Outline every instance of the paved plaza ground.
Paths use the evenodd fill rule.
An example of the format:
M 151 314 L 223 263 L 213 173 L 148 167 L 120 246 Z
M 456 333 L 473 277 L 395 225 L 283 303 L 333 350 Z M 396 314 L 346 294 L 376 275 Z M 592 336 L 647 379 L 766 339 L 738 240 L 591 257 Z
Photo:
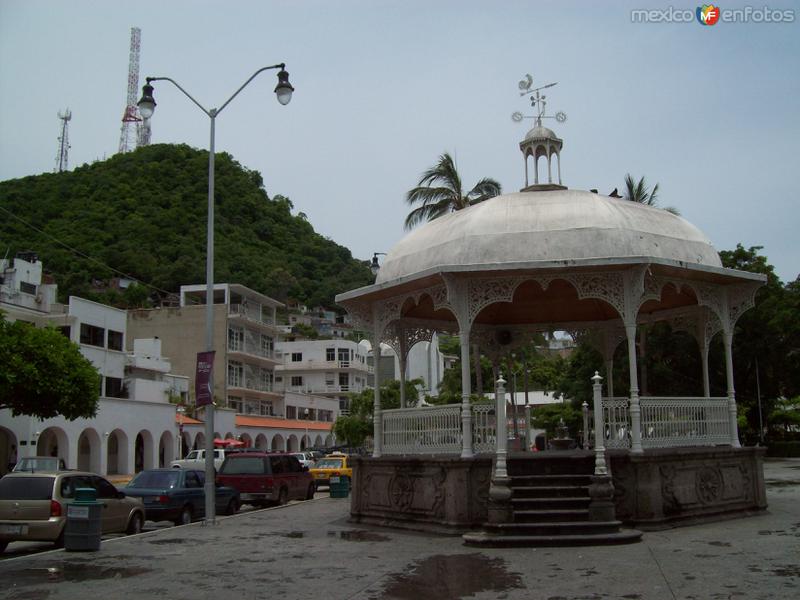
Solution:
M 136 599 L 167 598 L 174 600 L 283 598 L 444 600 L 453 598 L 578 600 L 599 599 L 783 599 L 800 597 L 800 459 L 767 459 L 765 466 L 769 509 L 755 516 L 647 533 L 640 544 L 606 547 L 515 549 L 476 549 L 463 546 L 459 537 L 443 537 L 348 524 L 349 500 L 327 498 L 223 518 L 215 526 L 193 525 L 104 541 L 98 553 L 55 551 L 0 561 L 0 597 L 13 600 Z

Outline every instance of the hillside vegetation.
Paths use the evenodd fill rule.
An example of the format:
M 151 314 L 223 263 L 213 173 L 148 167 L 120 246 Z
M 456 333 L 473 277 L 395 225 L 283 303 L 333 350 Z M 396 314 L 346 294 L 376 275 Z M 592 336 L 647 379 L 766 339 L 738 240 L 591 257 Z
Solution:
M 0 182 L 0 246 L 0 256 L 28 249 L 38 253 L 46 270 L 54 275 L 62 299 L 70 294 L 126 305 L 132 301 L 113 292 L 99 293 L 91 288 L 94 281 L 120 276 L 102 265 L 107 265 L 167 292 L 177 292 L 181 284 L 205 283 L 205 261 L 208 152 L 181 145 L 158 144 L 59 174 L 46 174 Z M 280 195 L 267 196 L 261 175 L 238 164 L 229 154 L 220 153 L 216 161 L 215 281 L 240 283 L 278 299 L 293 298 L 311 305 L 333 306 L 334 294 L 370 283 L 373 279 L 366 263 L 354 259 L 348 249 L 316 233 L 303 214 L 291 215 L 292 201 Z M 76 249 L 90 258 L 78 256 L 63 245 Z

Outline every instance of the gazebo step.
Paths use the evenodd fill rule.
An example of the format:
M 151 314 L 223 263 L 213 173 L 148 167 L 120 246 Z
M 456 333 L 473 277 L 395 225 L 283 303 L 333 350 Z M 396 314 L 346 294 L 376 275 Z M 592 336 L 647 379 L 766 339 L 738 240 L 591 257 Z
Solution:
M 562 475 L 519 475 L 511 477 L 511 483 L 512 487 L 539 487 L 562 486 L 588 486 L 591 482 L 590 476 L 582 474 L 564 474 Z
M 514 510 L 513 514 L 515 523 L 564 522 L 569 521 L 580 522 L 589 520 L 589 509 L 552 509 L 550 510 Z
M 588 486 L 563 485 L 535 486 L 518 486 L 512 484 L 511 489 L 514 498 L 543 498 L 566 497 L 588 497 Z
M 589 497 L 559 497 L 557 498 L 512 498 L 511 502 L 512 510 L 516 511 L 525 510 L 557 510 L 580 509 L 588 509 L 591 501 Z
M 585 521 L 547 522 L 527 523 L 523 522 L 505 523 L 485 523 L 484 530 L 489 533 L 495 533 L 509 535 L 556 536 L 577 535 L 588 535 L 611 534 L 619 531 L 622 522 L 616 521 Z
M 517 454 L 507 460 L 508 476 L 555 475 L 575 474 L 580 475 L 592 475 L 594 468 L 594 457 L 589 453 L 582 451 L 570 451 L 566 452 L 549 452 Z
M 635 530 L 624 530 L 611 533 L 563 535 L 507 535 L 491 533 L 486 531 L 466 533 L 462 537 L 465 544 L 471 546 L 496 547 L 536 547 L 595 546 L 634 543 L 640 541 L 643 532 Z

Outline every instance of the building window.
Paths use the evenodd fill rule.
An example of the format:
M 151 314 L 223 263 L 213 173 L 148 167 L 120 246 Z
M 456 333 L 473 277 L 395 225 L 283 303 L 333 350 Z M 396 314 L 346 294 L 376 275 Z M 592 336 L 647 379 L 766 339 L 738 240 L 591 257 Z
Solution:
M 229 327 L 228 332 L 228 350 L 234 352 L 241 352 L 244 347 L 244 332 L 242 328 Z
M 126 397 L 123 379 L 114 377 L 105 377 L 105 396 L 111 398 L 121 398 Z
M 59 330 L 66 338 L 71 339 L 71 327 L 69 326 L 63 326 L 58 328 Z
M 349 349 L 344 348 L 340 348 L 339 350 L 338 348 L 338 360 L 341 362 L 345 362 L 345 363 L 349 361 Z
M 266 369 L 261 369 L 258 374 L 260 387 L 258 388 L 262 391 L 272 391 L 272 372 Z
M 108 349 L 110 350 L 123 351 L 123 333 L 109 329 L 108 334 Z
M 331 386 L 335 385 L 335 378 L 334 373 L 325 373 L 325 382 L 326 386 Z
M 105 329 L 82 323 L 80 330 L 80 343 L 83 344 L 104 348 Z
M 242 387 L 244 376 L 244 369 L 242 363 L 234 361 L 230 361 L 228 364 L 228 386 L 235 387 Z
M 300 352 L 295 352 L 291 354 L 291 361 L 294 362 L 302 362 L 303 358 L 302 357 L 302 353 Z
M 297 414 L 296 407 L 292 406 L 286 406 L 286 418 L 289 419 L 295 419 Z
M 301 387 L 303 384 L 303 377 L 301 376 L 292 376 L 291 379 L 291 385 L 297 387 Z
M 229 408 L 234 410 L 238 413 L 242 413 L 242 397 L 229 396 L 227 404 Z
M 348 390 L 349 384 L 349 375 L 346 373 L 340 373 L 339 376 L 339 384 L 341 388 L 342 391 L 350 391 Z
M 20 282 L 20 291 L 27 294 L 35 295 L 37 291 L 37 286 L 31 283 L 22 281 L 24 282 Z
M 262 355 L 266 357 L 271 357 L 273 353 L 274 347 L 274 342 L 273 338 L 262 334 L 260 338 L 260 343 Z
M 335 348 L 326 348 L 326 361 L 329 362 L 333 362 L 336 360 L 335 353 Z

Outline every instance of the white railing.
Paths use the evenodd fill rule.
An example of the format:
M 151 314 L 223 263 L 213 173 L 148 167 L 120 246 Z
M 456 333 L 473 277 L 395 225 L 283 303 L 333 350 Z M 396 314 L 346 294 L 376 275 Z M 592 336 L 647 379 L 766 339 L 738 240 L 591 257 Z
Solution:
M 472 406 L 472 429 L 473 453 L 494 453 L 496 450 L 496 410 L 494 404 L 477 404 Z
M 602 404 L 603 422 L 605 426 L 604 448 L 630 448 L 631 444 L 630 429 L 631 431 L 630 416 L 628 408 L 629 400 L 627 397 L 613 397 L 609 398 L 602 398 Z
M 640 398 L 642 431 L 642 444 L 644 448 L 711 445 L 728 445 L 731 441 L 730 420 L 727 398 L 646 397 Z
M 643 448 L 655 448 L 718 445 L 730 445 L 731 435 L 727 398 L 653 397 L 640 397 L 641 417 L 641 435 Z M 628 398 L 603 398 L 602 403 L 605 438 L 604 444 L 606 448 L 631 448 L 631 423 Z
M 461 404 L 408 409 L 390 409 L 382 412 L 383 436 L 383 454 L 460 454 L 462 449 L 461 414 Z

